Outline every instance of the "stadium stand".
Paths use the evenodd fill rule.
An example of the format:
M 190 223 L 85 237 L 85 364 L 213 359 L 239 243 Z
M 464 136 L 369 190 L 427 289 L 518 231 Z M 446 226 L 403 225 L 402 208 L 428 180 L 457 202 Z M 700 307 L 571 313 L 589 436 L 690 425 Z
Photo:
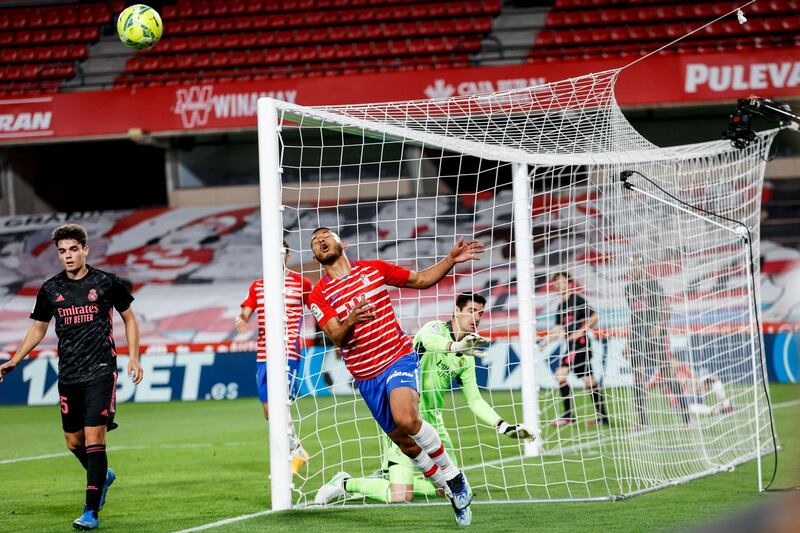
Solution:
M 115 82 L 115 86 L 169 85 L 190 81 L 214 82 L 256 80 L 274 78 L 313 77 L 355 73 L 373 73 L 400 70 L 468 66 L 471 54 L 480 51 L 482 37 L 491 30 L 492 17 L 500 13 L 501 1 L 412 2 L 399 4 L 396 0 L 299 0 L 290 2 L 180 2 L 163 7 L 164 24 L 170 28 L 169 35 L 155 48 L 129 59 L 122 75 Z
M 106 36 L 112 39 L 114 17 L 126 4 L 120 0 L 27 8 L 0 8 L 0 95 L 47 93 L 78 87 L 131 87 L 315 77 L 471 66 L 491 58 L 484 43 L 494 42 L 493 23 L 508 7 L 499 0 L 462 0 L 443 2 L 383 0 L 193 1 L 164 2 L 161 12 L 167 31 L 158 46 L 121 60 L 121 67 L 99 84 L 83 77 L 83 66 L 90 55 L 90 46 Z M 544 18 L 544 27 L 535 34 L 534 42 L 518 50 L 500 51 L 505 60 L 533 63 L 640 56 L 737 7 L 734 1 L 693 2 L 662 0 L 556 0 Z M 752 19 L 745 27 L 731 19 L 705 29 L 662 53 L 722 52 L 799 46 L 800 42 L 800 0 L 772 0 L 747 6 Z
M 695 29 L 714 18 L 734 10 L 739 5 L 735 2 L 664 2 L 660 0 L 636 0 L 629 2 L 619 2 L 615 0 L 557 0 L 546 18 L 545 28 L 537 34 L 534 46 L 529 53 L 528 62 L 542 62 L 635 56 L 643 55 Z M 797 15 L 800 5 L 797 0 L 774 0 L 750 5 L 747 9 L 753 16 L 746 26 L 732 19 L 706 28 L 663 53 L 675 53 L 742 50 L 797 46 L 800 41 L 800 19 Z
M 0 8 L 0 91 L 0 96 L 30 93 L 57 93 L 63 82 L 76 76 L 78 62 L 87 58 L 89 45 L 100 38 L 102 27 L 111 24 L 114 14 L 124 7 L 124 1 L 113 1 L 64 5 L 19 8 Z

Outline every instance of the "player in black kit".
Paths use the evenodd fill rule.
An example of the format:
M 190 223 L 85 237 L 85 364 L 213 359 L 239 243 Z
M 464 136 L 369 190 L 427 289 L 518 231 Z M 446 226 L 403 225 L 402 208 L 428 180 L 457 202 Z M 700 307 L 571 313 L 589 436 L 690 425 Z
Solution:
M 555 290 L 561 294 L 561 301 L 556 312 L 556 326 L 539 343 L 545 345 L 555 338 L 566 338 L 568 350 L 567 354 L 561 358 L 560 364 L 555 373 L 564 404 L 564 413 L 551 424 L 557 426 L 565 426 L 576 422 L 573 404 L 572 391 L 567 379 L 571 370 L 591 391 L 596 410 L 596 418 L 587 422 L 587 425 L 608 425 L 608 418 L 601 390 L 593 375 L 591 368 L 592 352 L 587 332 L 597 324 L 598 316 L 582 296 L 573 293 L 570 289 L 570 277 L 565 271 L 554 274 L 552 280 Z
M 59 356 L 58 383 L 63 428 L 67 446 L 87 471 L 86 503 L 82 515 L 72 523 L 75 529 L 87 530 L 99 527 L 98 512 L 104 505 L 108 488 L 115 479 L 115 474 L 108 466 L 106 451 L 106 432 L 118 426 L 114 423 L 117 368 L 115 347 L 112 331 L 112 309 L 116 309 L 123 318 L 130 356 L 127 372 L 135 385 L 144 377 L 139 362 L 139 333 L 137 320 L 131 308 L 133 296 L 117 276 L 94 268 L 85 263 L 88 252 L 86 229 L 74 223 L 56 227 L 52 235 L 64 271 L 46 281 L 39 290 L 31 317 L 34 321 L 12 359 L 0 366 L 0 383 L 5 374 L 11 372 L 44 338 L 51 318 L 55 317 Z
M 658 371 L 665 388 L 677 399 L 678 409 L 685 423 L 689 424 L 690 420 L 686 396 L 681 389 L 680 381 L 675 375 L 673 367 L 670 363 L 670 344 L 667 329 L 671 314 L 665 293 L 660 283 L 651 277 L 648 273 L 642 257 L 637 255 L 633 257 L 630 274 L 631 280 L 625 287 L 625 296 L 630 312 L 630 319 L 627 342 L 624 354 L 630 361 L 634 376 L 634 397 L 638 420 L 638 425 L 632 425 L 631 430 L 636 431 L 644 429 L 648 424 L 646 413 L 646 390 L 650 381 Z

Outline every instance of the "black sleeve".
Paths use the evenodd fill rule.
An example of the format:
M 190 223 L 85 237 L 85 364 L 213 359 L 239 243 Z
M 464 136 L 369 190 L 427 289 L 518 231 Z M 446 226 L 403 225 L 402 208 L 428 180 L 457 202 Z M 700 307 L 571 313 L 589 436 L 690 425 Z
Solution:
M 54 310 L 45 290 L 41 287 L 37 294 L 35 305 L 30 315 L 31 319 L 43 322 L 49 322 L 53 316 Z
M 121 313 L 127 310 L 134 299 L 128 287 L 122 280 L 116 276 L 112 276 L 111 295 L 111 303 L 117 311 Z
M 670 318 L 670 312 L 666 295 L 662 287 L 659 283 L 654 281 L 654 289 L 652 297 L 652 306 L 657 314 L 657 318 L 662 322 L 668 322 Z
M 555 320 L 555 324 L 560 326 L 563 325 L 563 312 L 562 307 L 563 303 L 557 307 L 556 312 Z
M 573 293 L 570 297 L 568 304 L 570 309 L 574 312 L 584 308 L 589 308 L 586 304 L 586 300 L 581 296 Z
M 573 295 L 573 299 L 572 303 L 573 307 L 573 312 L 576 313 L 576 316 L 580 317 L 581 321 L 587 321 L 592 315 L 596 313 L 594 309 L 589 305 L 586 299 L 581 296 L 576 294 L 577 295 Z

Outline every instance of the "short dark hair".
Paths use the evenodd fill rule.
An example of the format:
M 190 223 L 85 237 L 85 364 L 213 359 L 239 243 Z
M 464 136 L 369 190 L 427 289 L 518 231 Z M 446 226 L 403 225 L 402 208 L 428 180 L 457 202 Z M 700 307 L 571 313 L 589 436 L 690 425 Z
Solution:
M 551 279 L 553 281 L 554 281 L 562 276 L 567 282 L 571 281 L 571 276 L 565 271 L 561 271 L 554 273 Z
M 331 233 L 338 241 L 342 240 L 340 235 L 339 235 L 337 231 L 331 228 L 323 226 L 321 226 L 313 230 L 311 236 L 311 237 L 313 241 L 313 236 L 317 233 L 321 231 L 327 231 Z
M 53 229 L 52 236 L 53 243 L 57 246 L 59 241 L 66 239 L 70 239 L 75 240 L 80 243 L 82 247 L 85 247 L 88 239 L 87 231 L 83 226 L 76 224 L 66 224 Z
M 463 309 L 471 300 L 478 304 L 485 306 L 486 300 L 483 296 L 477 293 L 469 292 L 463 292 L 457 296 L 455 304 L 459 309 Z

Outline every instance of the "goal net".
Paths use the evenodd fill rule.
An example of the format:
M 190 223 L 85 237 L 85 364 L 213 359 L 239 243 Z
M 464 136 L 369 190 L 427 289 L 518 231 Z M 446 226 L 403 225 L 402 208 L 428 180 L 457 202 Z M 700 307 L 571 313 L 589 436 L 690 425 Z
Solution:
M 322 225 L 339 232 L 351 260 L 381 259 L 418 271 L 443 258 L 459 237 L 480 239 L 487 247 L 479 261 L 458 265 L 443 281 L 426 291 L 390 288 L 394 309 L 404 332 L 412 338 L 428 321 L 451 319 L 457 294 L 475 292 L 488 300 L 478 331 L 493 342 L 475 358 L 475 376 L 483 399 L 509 424 L 525 422 L 537 437 L 534 444 L 505 437 L 471 409 L 458 378 L 446 390 L 440 412 L 452 444 L 451 455 L 470 480 L 477 501 L 547 501 L 612 499 L 679 483 L 759 458 L 773 449 L 758 326 L 758 288 L 750 282 L 748 245 L 758 258 L 760 195 L 766 154 L 775 133 L 764 133 L 742 151 L 720 141 L 659 149 L 639 135 L 625 119 L 614 98 L 615 70 L 516 91 L 449 99 L 313 108 L 272 101 L 260 103 L 260 142 L 276 135 L 277 157 L 261 144 L 262 182 L 280 173 L 282 220 L 277 224 L 275 212 L 264 212 L 265 262 L 277 265 L 280 239 L 286 240 L 293 256 L 287 267 L 315 280 L 322 274 L 310 251 L 310 232 Z M 341 471 L 355 478 L 386 479 L 385 442 L 337 352 L 308 314 L 303 329 L 308 343 L 288 411 L 310 460 L 298 474 L 288 477 L 286 446 L 271 459 L 273 495 L 287 493 L 294 508 L 313 505 L 317 491 Z M 735 232 L 735 224 L 673 203 L 669 195 L 752 227 L 752 244 Z M 275 405 L 271 405 L 271 445 L 287 440 Z M 329 504 L 374 503 L 381 500 L 355 490 Z M 632 170 L 633 191 L 622 186 L 620 172 Z M 287 373 L 272 350 L 270 371 Z M 267 336 L 282 335 L 283 324 L 268 324 Z M 277 206 L 272 187 L 261 199 Z M 446 500 L 419 494 L 415 502 Z

